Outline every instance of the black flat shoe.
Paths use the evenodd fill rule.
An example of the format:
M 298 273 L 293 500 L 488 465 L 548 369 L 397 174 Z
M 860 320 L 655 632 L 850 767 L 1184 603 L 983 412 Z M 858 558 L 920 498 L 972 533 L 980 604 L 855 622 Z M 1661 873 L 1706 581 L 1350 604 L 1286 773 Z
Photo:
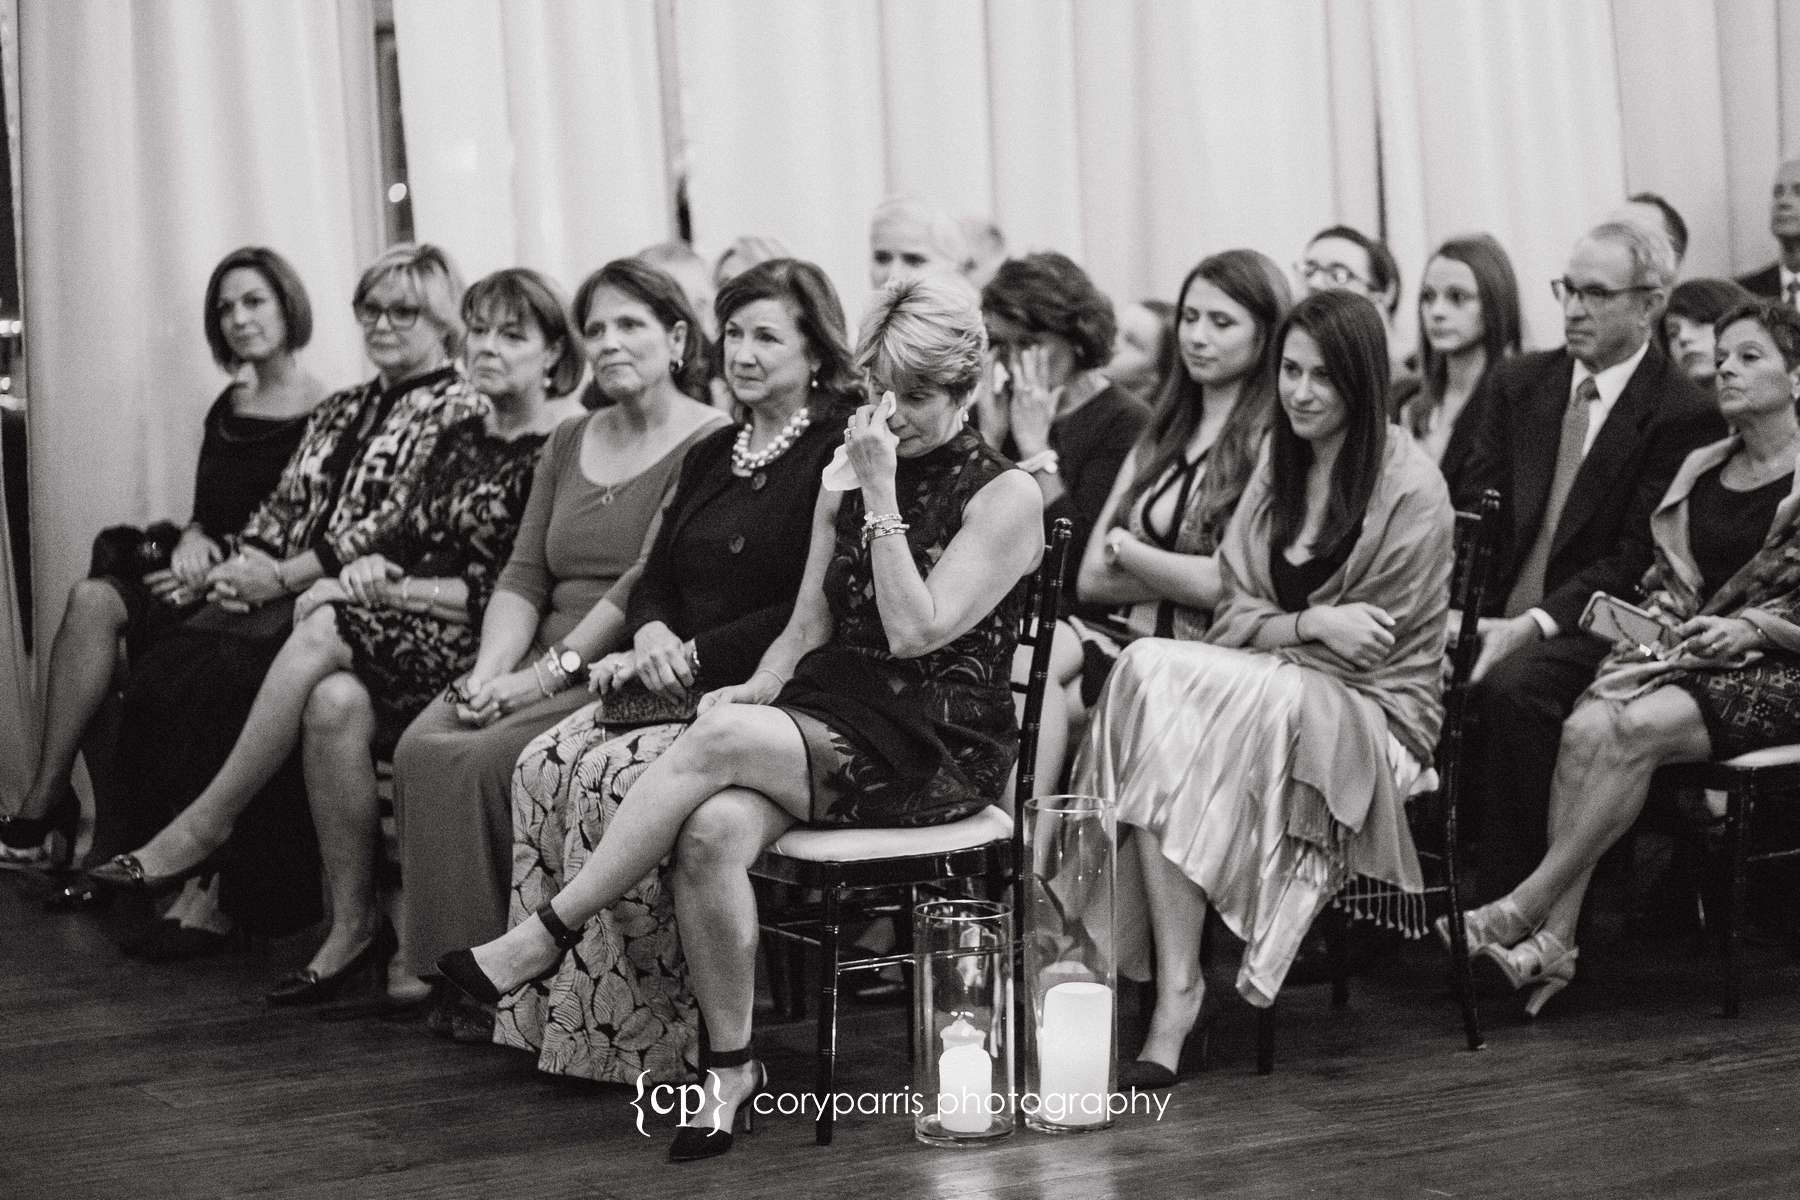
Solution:
M 158 894 L 172 890 L 192 878 L 209 873 L 214 869 L 211 855 L 197 863 L 167 875 L 151 876 L 146 874 L 141 863 L 134 853 L 118 854 L 106 862 L 87 870 L 86 875 L 95 884 L 118 891 Z
M 438 972 L 452 984 L 470 998 L 489 1005 L 497 1004 L 504 994 L 479 966 L 471 949 L 459 949 L 441 956 L 436 963 Z M 551 901 L 547 900 L 534 913 L 557 947 L 559 953 L 549 967 L 525 983 L 541 981 L 556 971 L 566 953 L 581 942 L 581 930 L 571 930 L 554 911 Z
M 378 980 L 384 975 L 387 960 L 397 950 L 397 939 L 391 927 L 384 923 L 372 939 L 338 971 L 330 975 L 322 975 L 310 966 L 281 977 L 264 997 L 270 1007 L 313 1005 L 325 1002 L 337 996 L 351 980 L 368 973 L 374 973 Z
M 720 1053 L 713 1053 L 703 1056 L 702 1071 L 750 1064 L 754 1065 L 756 1082 L 752 1090 L 738 1105 L 732 1115 L 729 1128 L 679 1127 L 669 1148 L 668 1159 L 671 1163 L 695 1161 L 716 1157 L 732 1149 L 739 1126 L 746 1133 L 753 1133 L 755 1099 L 769 1091 L 766 1070 L 761 1062 L 751 1058 L 751 1048 L 748 1044 L 739 1050 Z

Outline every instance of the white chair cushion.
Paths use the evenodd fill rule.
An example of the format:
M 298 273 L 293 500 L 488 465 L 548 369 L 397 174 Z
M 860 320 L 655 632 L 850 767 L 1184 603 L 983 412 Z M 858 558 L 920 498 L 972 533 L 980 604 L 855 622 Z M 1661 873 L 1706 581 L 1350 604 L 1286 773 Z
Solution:
M 1733 768 L 1758 768 L 1787 765 L 1800 764 L 1800 744 L 1790 744 L 1759 749 L 1727 760 L 1718 761 L 1715 765 Z
M 793 859 L 818 862 L 854 862 L 940 853 L 975 847 L 1011 837 L 1012 819 L 1003 809 L 991 805 L 971 816 L 955 822 L 928 827 L 819 829 L 801 826 L 788 831 L 770 847 L 771 851 Z

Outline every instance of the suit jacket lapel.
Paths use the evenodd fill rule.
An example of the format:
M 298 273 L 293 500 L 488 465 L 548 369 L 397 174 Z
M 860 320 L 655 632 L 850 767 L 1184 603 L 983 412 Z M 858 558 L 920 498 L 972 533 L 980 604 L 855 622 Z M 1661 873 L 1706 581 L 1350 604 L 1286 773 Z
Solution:
M 1626 465 L 1633 460 L 1656 414 L 1666 360 L 1653 342 L 1614 404 L 1578 470 L 1551 545 L 1551 557 L 1560 551 L 1588 519 L 1609 504 L 1628 503 L 1630 498 L 1612 496 L 1613 485 Z

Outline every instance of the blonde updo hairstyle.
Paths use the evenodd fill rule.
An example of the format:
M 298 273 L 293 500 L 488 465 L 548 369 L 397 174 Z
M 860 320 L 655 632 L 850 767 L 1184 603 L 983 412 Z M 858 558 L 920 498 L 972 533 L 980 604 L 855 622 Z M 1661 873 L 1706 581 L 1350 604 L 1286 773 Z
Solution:
M 879 292 L 861 323 L 853 367 L 881 390 L 905 391 L 918 386 L 941 386 L 960 404 L 970 403 L 985 366 L 987 336 L 977 291 L 959 275 L 940 274 L 899 276 Z

